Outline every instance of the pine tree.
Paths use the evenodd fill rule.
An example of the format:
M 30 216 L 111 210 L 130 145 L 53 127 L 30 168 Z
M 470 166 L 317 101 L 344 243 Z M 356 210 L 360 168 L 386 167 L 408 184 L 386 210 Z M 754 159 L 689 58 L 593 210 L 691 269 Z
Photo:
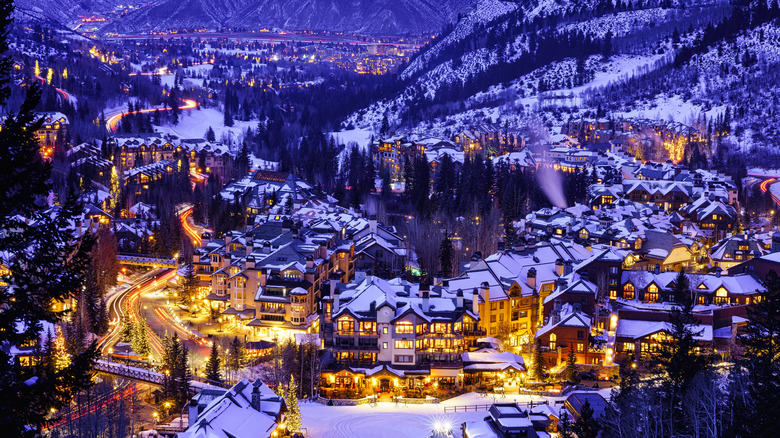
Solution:
M 65 346 L 65 338 L 59 325 L 58 327 L 56 336 L 53 341 L 51 348 L 51 354 L 55 371 L 60 371 L 66 369 L 71 363 L 71 357 Z
M 575 382 L 576 376 L 576 356 L 574 352 L 573 344 L 568 347 L 568 353 L 566 365 L 564 372 L 566 380 L 570 382 Z
M 443 278 L 450 278 L 453 276 L 452 267 L 454 255 L 453 252 L 453 246 L 448 234 L 446 234 L 440 245 L 439 252 L 439 257 L 440 261 L 441 271 Z
M 134 324 L 134 331 L 132 347 L 135 352 L 143 357 L 147 357 L 151 353 L 151 349 L 146 319 L 144 318 L 136 324 Z
M 575 434 L 577 438 L 598 438 L 602 428 L 602 426 L 598 419 L 594 418 L 594 410 L 587 399 L 580 410 L 580 416 L 571 428 L 573 433 Z
M 222 381 L 220 374 L 220 360 L 217 346 L 216 342 L 213 341 L 210 356 L 206 365 L 206 378 L 213 381 L 218 382 Z
M 725 436 L 749 437 L 756 436 L 769 436 L 774 434 L 777 428 L 777 422 L 774 415 L 745 415 L 745 413 L 758 413 L 767 409 L 771 410 L 780 405 L 780 381 L 777 377 L 780 373 L 780 280 L 774 271 L 770 271 L 765 280 L 766 291 L 759 302 L 754 304 L 748 311 L 748 323 L 740 340 L 745 349 L 743 359 L 737 361 L 729 377 L 729 386 L 728 409 L 731 417 L 728 422 Z
M 542 354 L 541 349 L 541 345 L 538 341 L 534 347 L 533 351 L 532 372 L 532 377 L 538 381 L 544 380 L 545 365 Z
M 285 399 L 287 410 L 286 418 L 287 426 L 287 432 L 294 433 L 299 431 L 301 427 L 301 415 L 298 404 L 297 390 L 298 388 L 294 376 L 291 374 L 289 385 L 287 389 Z
M 52 408 L 58 409 L 69 404 L 75 393 L 91 385 L 91 369 L 98 351 L 94 343 L 81 352 L 71 355 L 69 365 L 52 375 L 46 364 L 22 368 L 9 353 L 8 346 L 33 345 L 41 341 L 44 324 L 56 324 L 62 321 L 64 313 L 53 309 L 53 304 L 79 297 L 89 265 L 89 253 L 94 240 L 91 236 L 76 237 L 68 230 L 82 211 L 74 194 L 60 200 L 62 204 L 50 209 L 47 200 L 52 190 L 52 165 L 41 158 L 35 133 L 42 125 L 36 111 L 42 93 L 36 83 L 29 84 L 20 107 L 10 104 L 12 59 L 8 54 L 7 32 L 13 16 L 13 1 L 1 1 L 0 7 L 0 102 L 5 114 L 0 131 L 0 228 L 0 253 L 5 255 L 3 265 L 9 272 L 3 276 L 0 297 L 0 353 L 0 379 L 2 386 L 0 393 L 0 429 L 5 436 L 24 437 L 38 435 Z M 35 385 L 26 383 L 35 378 Z
M 134 323 L 128 317 L 123 317 L 122 324 L 121 341 L 132 344 L 135 331 Z
M 215 133 L 212 127 L 210 125 L 205 136 L 206 140 L 210 142 L 214 142 L 216 138 L 215 135 Z

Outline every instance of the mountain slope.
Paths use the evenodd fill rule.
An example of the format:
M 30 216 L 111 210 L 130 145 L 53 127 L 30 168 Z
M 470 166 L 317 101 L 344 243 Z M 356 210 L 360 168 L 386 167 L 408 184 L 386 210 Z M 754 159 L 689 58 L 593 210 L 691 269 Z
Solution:
M 444 135 L 484 122 L 509 122 L 517 125 L 526 124 L 530 114 L 542 118 L 545 123 L 559 124 L 561 114 L 544 111 L 552 96 L 566 95 L 567 113 L 580 112 L 589 88 L 602 87 L 638 74 L 642 74 L 672 62 L 681 44 L 671 42 L 673 33 L 690 42 L 705 28 L 731 13 L 732 7 L 724 1 L 690 0 L 671 2 L 661 0 L 638 3 L 624 2 L 549 0 L 511 2 L 499 0 L 481 0 L 472 13 L 418 54 L 399 75 L 405 85 L 397 94 L 372 104 L 348 118 L 343 125 L 376 130 L 384 116 L 396 129 L 411 129 L 420 133 Z
M 459 12 L 463 12 L 473 5 L 474 0 L 157 0 L 138 10 L 125 15 L 107 26 L 102 30 L 123 33 L 144 32 L 150 30 L 166 30 L 178 28 L 234 28 L 257 29 L 264 27 L 290 29 L 315 29 L 376 34 L 418 34 L 438 32 L 446 23 L 454 20 Z

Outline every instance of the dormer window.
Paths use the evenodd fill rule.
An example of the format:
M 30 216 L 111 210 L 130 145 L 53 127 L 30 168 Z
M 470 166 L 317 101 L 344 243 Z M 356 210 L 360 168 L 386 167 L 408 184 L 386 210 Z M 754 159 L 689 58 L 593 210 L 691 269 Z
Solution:
M 634 299 L 635 294 L 635 290 L 634 286 L 630 283 L 627 283 L 624 287 L 624 291 L 623 295 L 625 299 Z
M 414 330 L 413 329 L 413 323 L 409 321 L 400 321 L 396 323 L 395 328 L 395 333 L 398 334 L 413 334 Z

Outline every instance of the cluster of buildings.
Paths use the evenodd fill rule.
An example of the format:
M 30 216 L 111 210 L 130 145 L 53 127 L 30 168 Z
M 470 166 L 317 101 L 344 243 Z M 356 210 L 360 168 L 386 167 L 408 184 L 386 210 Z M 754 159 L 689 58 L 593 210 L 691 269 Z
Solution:
M 192 264 L 200 286 L 200 295 L 207 305 L 218 310 L 227 318 L 251 328 L 259 336 L 282 339 L 296 333 L 318 331 L 319 308 L 323 293 L 330 283 L 346 283 L 355 278 L 357 271 L 364 272 L 371 270 L 389 275 L 402 272 L 405 265 L 407 250 L 404 241 L 394 228 L 379 224 L 375 219 L 362 217 L 344 209 L 337 209 L 330 204 L 307 201 L 295 212 L 298 218 L 295 222 L 288 216 L 271 213 L 254 216 L 255 222 L 244 231 L 231 231 L 220 238 L 204 235 L 201 247 L 194 252 Z
M 643 159 L 651 159 L 653 156 L 646 156 L 646 151 L 660 152 L 662 148 L 666 157 L 676 164 L 683 160 L 686 149 L 699 145 L 704 139 L 701 133 L 698 129 L 679 122 L 636 118 L 631 118 L 615 121 L 605 118 L 572 120 L 562 128 L 562 133 L 574 138 L 583 145 L 587 144 L 612 143 L 619 148 Z
M 505 162 L 514 168 L 536 166 L 536 160 L 531 150 L 526 148 L 525 136 L 522 132 L 508 129 L 496 124 L 484 124 L 461 132 L 450 139 L 431 137 L 423 138 L 399 135 L 381 138 L 371 145 L 374 154 L 373 159 L 378 166 L 389 169 L 391 181 L 395 183 L 403 179 L 403 171 L 406 161 L 422 157 L 430 164 L 432 179 L 446 154 L 455 165 L 456 170 L 460 169 L 467 157 L 479 155 L 492 159 L 495 164 Z

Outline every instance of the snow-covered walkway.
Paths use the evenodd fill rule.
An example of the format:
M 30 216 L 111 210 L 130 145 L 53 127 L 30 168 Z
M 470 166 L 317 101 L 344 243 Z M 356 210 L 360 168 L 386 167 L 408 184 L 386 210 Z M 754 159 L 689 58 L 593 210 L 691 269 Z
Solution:
M 495 403 L 492 394 L 486 398 L 476 393 L 468 393 L 436 404 L 398 406 L 388 402 L 381 402 L 376 406 L 365 405 L 355 406 L 328 406 L 317 403 L 300 403 L 302 423 L 310 438 L 346 438 L 357 437 L 380 438 L 424 438 L 429 436 L 435 422 L 446 422 L 451 424 L 455 437 L 460 437 L 460 426 L 462 422 L 480 420 L 488 415 L 487 410 L 451 413 L 444 413 L 444 406 L 484 405 Z M 507 395 L 506 398 L 496 397 L 495 402 L 502 403 L 518 402 L 524 405 L 532 401 L 536 404 L 546 401 L 554 407 L 554 402 L 564 399 L 522 395 Z M 609 393 L 607 389 L 601 394 L 609 398 Z

